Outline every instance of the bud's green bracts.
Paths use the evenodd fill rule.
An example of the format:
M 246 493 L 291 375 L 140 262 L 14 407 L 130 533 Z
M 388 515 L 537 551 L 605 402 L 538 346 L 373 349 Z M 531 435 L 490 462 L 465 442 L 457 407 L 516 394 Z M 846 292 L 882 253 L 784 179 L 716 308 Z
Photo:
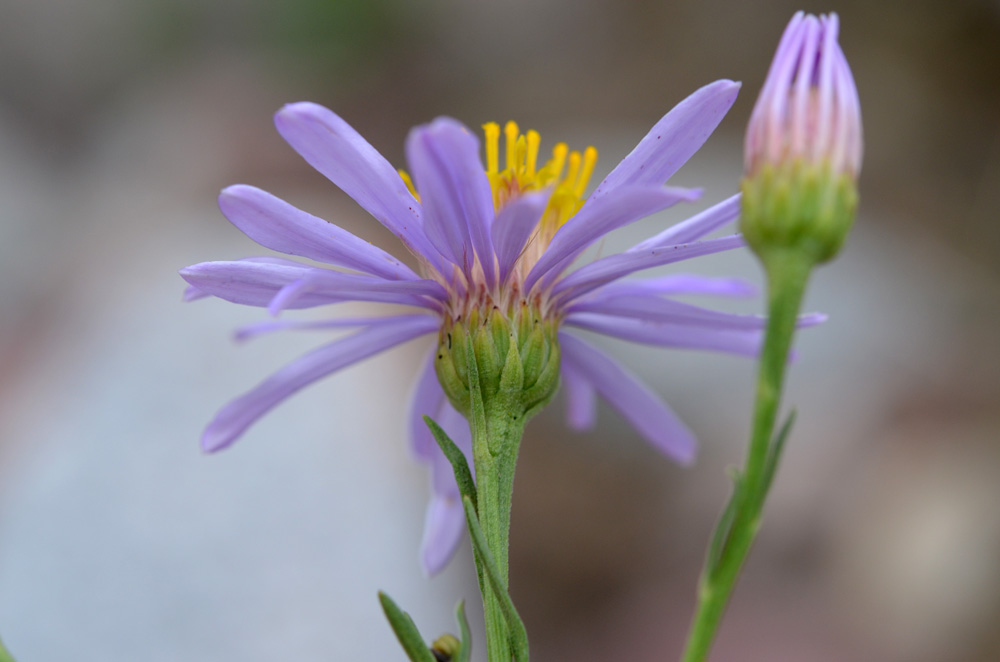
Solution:
M 741 230 L 752 249 L 767 261 L 766 255 L 775 250 L 800 252 L 813 264 L 825 262 L 837 254 L 853 222 L 858 198 L 856 184 L 862 158 L 862 134 L 859 102 L 853 78 L 837 40 L 838 24 L 835 14 L 820 20 L 803 20 L 787 29 L 754 109 L 746 133 Z
M 479 381 L 485 408 L 489 410 L 498 408 L 517 418 L 528 419 L 549 402 L 558 390 L 560 357 L 557 335 L 557 321 L 544 318 L 537 309 L 522 301 L 508 314 L 496 307 L 473 307 L 467 316 L 446 321 L 440 333 L 436 366 L 437 374 L 445 392 L 456 409 L 468 418 L 470 414 L 470 401 L 468 363 L 468 348 L 470 344 L 477 365 Z
M 753 175 L 745 178 L 742 183 L 742 206 L 741 229 L 748 244 L 761 257 L 772 249 L 788 249 L 805 253 L 813 264 L 825 262 L 833 258 L 839 251 L 853 222 L 858 199 L 855 179 L 849 175 L 835 173 L 827 166 L 818 166 L 797 160 L 789 164 L 776 166 L 765 164 Z

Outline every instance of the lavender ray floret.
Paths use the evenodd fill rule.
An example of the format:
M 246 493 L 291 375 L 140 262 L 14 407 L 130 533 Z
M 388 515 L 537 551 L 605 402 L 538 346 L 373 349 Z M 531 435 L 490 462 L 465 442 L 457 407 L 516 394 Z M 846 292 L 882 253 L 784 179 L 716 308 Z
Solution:
M 292 205 L 262 190 L 246 185 L 234 185 L 223 190 L 219 197 L 219 206 L 224 215 L 241 231 L 259 244 L 270 249 L 364 272 L 388 279 L 419 279 L 413 271 L 393 256 L 368 242 L 337 226 L 298 209 Z
M 657 449 L 682 464 L 689 464 L 694 460 L 697 444 L 694 434 L 655 393 L 616 361 L 588 343 L 569 333 L 560 332 L 559 336 L 564 359 L 648 441 Z
M 437 331 L 438 323 L 433 317 L 427 316 L 419 319 L 404 320 L 395 325 L 381 325 L 362 330 L 352 335 L 316 349 L 287 365 L 251 390 L 223 407 L 206 429 L 202 438 L 202 448 L 207 452 L 214 452 L 227 447 L 239 438 L 248 427 L 278 404 L 302 388 L 336 371 L 416 337 Z
M 275 125 L 282 138 L 312 166 L 345 192 L 376 219 L 404 242 L 412 252 L 423 256 L 434 264 L 441 265 L 440 256 L 429 243 L 423 231 L 420 203 L 415 199 L 398 173 L 386 159 L 346 122 L 330 110 L 314 103 L 301 102 L 286 105 L 275 116 Z
M 669 111 L 603 181 L 593 192 L 587 204 L 593 203 L 621 186 L 634 185 L 662 185 L 696 153 L 716 128 L 735 101 L 741 84 L 728 80 L 719 80 L 700 88 Z
M 649 238 L 630 248 L 627 252 L 638 252 L 663 246 L 675 245 L 693 242 L 701 239 L 710 233 L 736 220 L 740 214 L 742 194 L 737 194 L 712 206 L 697 214 L 666 229 L 653 237 Z
M 696 190 L 657 186 L 623 186 L 592 204 L 586 205 L 567 223 L 557 231 L 545 252 L 531 270 L 525 282 L 526 291 L 551 270 L 566 264 L 594 242 L 613 230 L 627 225 L 683 201 L 695 201 L 700 194 L 700 190 Z
M 560 280 L 553 288 L 554 295 L 561 295 L 560 299 L 564 304 L 613 281 L 635 272 L 692 258 L 742 247 L 745 245 L 741 235 L 736 234 L 723 237 L 685 244 L 661 247 L 628 253 L 617 254 L 606 257 L 584 266 Z

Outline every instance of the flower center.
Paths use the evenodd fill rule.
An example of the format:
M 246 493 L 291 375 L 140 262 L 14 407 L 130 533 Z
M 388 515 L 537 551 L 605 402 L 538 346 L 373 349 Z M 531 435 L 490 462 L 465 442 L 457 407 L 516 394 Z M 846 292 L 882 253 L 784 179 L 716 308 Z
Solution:
M 584 194 L 597 160 L 597 150 L 591 145 L 582 152 L 571 150 L 562 142 L 555 145 L 550 158 L 539 165 L 540 135 L 532 129 L 522 134 L 516 122 L 508 121 L 503 128 L 505 153 L 504 168 L 500 169 L 500 125 L 493 122 L 484 124 L 486 163 L 485 173 L 491 187 L 494 209 L 497 214 L 520 196 L 532 192 L 549 191 L 548 201 L 536 227 L 529 237 L 504 281 L 488 289 L 479 255 L 467 273 L 457 270 L 452 274 L 443 274 L 426 264 L 422 270 L 427 277 L 435 279 L 453 294 L 447 305 L 448 311 L 456 320 L 467 318 L 472 310 L 480 308 L 485 312 L 497 307 L 504 315 L 514 315 L 516 305 L 531 303 L 544 318 L 547 312 L 544 292 L 522 292 L 521 284 L 544 253 L 556 232 L 584 205 Z M 419 202 L 420 196 L 407 172 L 399 170 L 399 174 L 410 191 Z
M 552 190 L 548 205 L 540 221 L 537 236 L 532 239 L 544 249 L 556 231 L 582 207 L 586 187 L 593 172 L 597 157 L 597 150 L 589 145 L 582 154 L 578 151 L 570 151 L 566 143 L 560 142 L 553 149 L 551 158 L 539 166 L 538 162 L 540 135 L 532 129 L 522 134 L 514 121 L 508 121 L 503 129 L 505 145 L 505 169 L 499 170 L 500 126 L 492 122 L 483 125 L 486 151 L 486 173 L 491 185 L 495 210 L 499 212 L 503 207 L 523 193 L 548 189 Z

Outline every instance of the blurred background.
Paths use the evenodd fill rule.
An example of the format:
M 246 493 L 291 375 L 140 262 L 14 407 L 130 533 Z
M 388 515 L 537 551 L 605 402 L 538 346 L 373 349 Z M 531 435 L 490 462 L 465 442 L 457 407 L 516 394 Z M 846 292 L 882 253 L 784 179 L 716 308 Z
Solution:
M 541 131 L 544 149 L 559 140 L 599 149 L 598 182 L 668 109 L 699 86 L 721 77 L 744 81 L 743 93 L 714 137 L 671 183 L 706 187 L 702 204 L 649 219 L 611 236 L 599 250 L 614 252 L 737 189 L 742 132 L 783 27 L 795 10 L 837 11 L 862 100 L 866 140 L 860 216 L 842 258 L 818 272 L 806 303 L 831 321 L 802 335 L 787 398 L 801 412 L 759 538 L 711 658 L 718 661 L 990 662 L 1000 659 L 1000 260 L 1000 2 L 993 0 L 810 3 L 637 0 L 514 0 L 510 2 L 366 0 L 6 0 L 0 10 L 0 633 L 21 662 L 403 659 L 377 605 L 376 589 L 390 592 L 430 638 L 453 627 L 452 608 L 463 597 L 478 623 L 477 592 L 468 549 L 439 578 L 423 578 L 417 558 L 428 479 L 408 455 L 402 412 L 424 345 L 416 342 L 329 378 L 278 408 L 229 451 L 206 458 L 197 447 L 200 430 L 221 405 L 324 338 L 286 334 L 236 346 L 229 332 L 266 314 L 215 300 L 182 304 L 179 267 L 261 253 L 215 209 L 217 190 L 236 181 L 258 185 L 401 255 L 391 236 L 280 141 L 270 117 L 285 102 L 310 99 L 335 109 L 399 167 L 408 127 L 447 113 L 471 125 L 510 119 Z M 677 660 L 689 621 L 703 549 L 728 492 L 725 467 L 742 461 L 754 381 L 752 361 L 669 351 L 603 342 L 659 390 L 702 439 L 699 463 L 683 470 L 656 454 L 607 407 L 593 433 L 566 431 L 559 400 L 529 426 L 519 467 L 513 512 L 512 587 L 538 660 Z M 740 253 L 685 263 L 682 269 L 761 280 L 752 258 Z M 758 300 L 728 309 L 757 312 Z

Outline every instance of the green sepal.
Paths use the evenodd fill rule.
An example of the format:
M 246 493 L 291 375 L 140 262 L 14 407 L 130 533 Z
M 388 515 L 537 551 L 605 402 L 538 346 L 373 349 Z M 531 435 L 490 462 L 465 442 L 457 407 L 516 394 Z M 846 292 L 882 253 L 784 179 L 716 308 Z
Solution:
M 508 342 L 504 365 L 501 375 L 500 382 L 500 391 L 503 396 L 509 398 L 516 400 L 520 400 L 524 385 L 524 370 L 520 354 L 516 342 Z
M 433 419 L 425 415 L 423 418 L 440 448 L 451 464 L 459 490 L 461 495 L 469 498 L 472 502 L 474 508 L 478 514 L 476 488 L 475 483 L 465 455 L 450 438 L 447 434 Z
M 483 431 L 487 430 L 485 406 L 480 382 L 478 365 L 471 344 L 465 343 L 466 367 L 468 376 L 469 410 L 467 415 L 472 431 L 473 440 L 477 439 L 476 428 Z
M 494 396 L 500 386 L 501 358 L 495 345 L 491 328 L 483 325 L 478 325 L 471 330 L 474 352 L 478 365 L 479 378 L 484 397 Z
M 782 455 L 786 441 L 789 435 L 796 418 L 797 412 L 793 409 L 782 426 L 774 440 L 770 448 L 765 462 L 764 471 L 762 478 L 762 489 L 763 493 L 762 497 L 769 493 L 774 476 Z
M 541 323 L 536 320 L 528 335 L 520 351 L 523 367 L 524 387 L 529 388 L 536 383 L 545 365 L 548 353 L 547 345 Z
M 460 631 L 460 645 L 458 650 L 451 662 L 469 662 L 471 658 L 472 642 L 472 637 L 468 622 L 465 614 L 464 605 L 464 601 L 460 601 L 457 606 L 455 611 L 455 615 Z
M 527 411 L 532 415 L 550 402 L 558 390 L 560 377 L 561 349 L 557 342 L 546 343 L 546 350 L 545 363 L 530 387 L 524 390 L 523 399 Z M 527 377 L 524 382 L 527 384 Z
M 817 264 L 830 260 L 839 252 L 853 223 L 858 200 L 856 181 L 853 175 L 833 172 L 828 165 L 817 165 L 794 160 L 780 165 L 766 164 L 744 179 L 741 185 L 743 196 L 741 207 L 740 229 L 752 250 L 762 256 L 770 251 L 793 248 L 806 254 Z
M 464 414 L 469 410 L 470 395 L 466 378 L 466 363 L 464 351 L 459 355 L 452 349 L 456 341 L 455 336 L 459 328 L 453 327 L 451 329 L 442 331 L 435 363 L 435 370 L 439 381 L 458 411 Z M 457 362 L 454 357 L 462 357 Z
M 507 627 L 511 652 L 516 662 L 528 662 L 528 642 L 526 630 L 509 594 L 505 587 L 498 568 L 481 529 L 473 504 L 467 497 L 462 497 L 468 526 L 474 549 L 479 558 L 485 572 L 490 588 L 499 601 L 500 605 Z
M 500 311 L 498 307 L 494 306 L 492 314 L 489 317 L 489 328 L 492 335 L 493 342 L 499 358 L 508 356 L 509 348 L 514 335 L 509 323 L 506 318 Z
M 420 634 L 409 614 L 401 610 L 388 595 L 380 591 L 378 596 L 384 612 L 397 638 L 411 662 L 436 662 L 435 657 Z
M 15 662 L 13 656 L 8 652 L 3 643 L 0 639 L 0 662 Z

